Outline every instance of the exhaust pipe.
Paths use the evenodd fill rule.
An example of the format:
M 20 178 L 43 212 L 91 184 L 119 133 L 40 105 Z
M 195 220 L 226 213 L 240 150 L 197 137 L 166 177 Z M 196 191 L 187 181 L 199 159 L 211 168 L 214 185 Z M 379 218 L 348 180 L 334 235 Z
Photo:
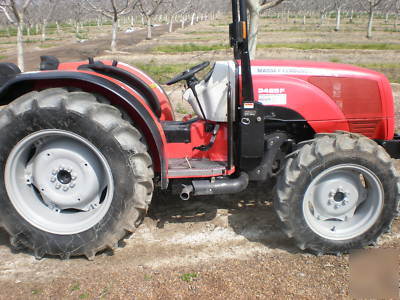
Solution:
M 205 180 L 194 180 L 191 185 L 184 185 L 182 190 L 180 194 L 181 199 L 186 201 L 190 199 L 190 194 L 193 192 L 194 195 L 211 195 L 232 194 L 240 192 L 246 189 L 248 185 L 249 181 L 249 177 L 247 173 L 241 172 L 239 177 L 235 178 L 218 179 L 213 181 Z
M 180 196 L 181 200 L 182 200 L 186 201 L 190 199 L 190 195 L 193 191 L 193 186 L 191 185 L 183 185 L 183 188 L 180 194 Z

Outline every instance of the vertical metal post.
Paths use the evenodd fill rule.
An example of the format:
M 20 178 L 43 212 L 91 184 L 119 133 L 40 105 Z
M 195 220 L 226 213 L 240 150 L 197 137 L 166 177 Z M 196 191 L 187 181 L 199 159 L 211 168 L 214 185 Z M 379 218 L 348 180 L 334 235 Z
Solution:
M 247 9 L 246 0 L 239 0 L 240 10 L 240 21 L 244 23 L 244 27 L 245 33 L 244 40 L 239 47 L 241 60 L 242 84 L 242 94 L 244 101 L 249 102 L 254 102 L 253 80 L 251 70 L 251 63 L 249 50 L 248 43 L 248 34 L 247 13 Z

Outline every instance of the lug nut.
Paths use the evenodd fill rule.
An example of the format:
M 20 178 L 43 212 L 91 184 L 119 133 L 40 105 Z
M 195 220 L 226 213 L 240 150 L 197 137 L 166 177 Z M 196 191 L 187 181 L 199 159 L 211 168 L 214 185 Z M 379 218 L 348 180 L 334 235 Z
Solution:
M 334 208 L 337 209 L 340 207 L 337 205 L 335 205 Z
M 67 170 L 67 172 L 71 173 L 72 169 L 73 168 L 69 167 L 65 170 Z
M 55 187 L 57 188 L 55 189 L 60 189 L 61 188 L 61 184 L 57 183 Z
M 56 177 L 53 177 L 49 180 L 53 183 L 56 182 Z
M 70 189 L 66 186 L 64 186 L 63 189 L 63 191 L 68 191 Z
M 71 183 L 69 186 L 70 188 L 74 188 L 75 187 L 75 183 Z
M 52 174 L 52 175 L 56 175 L 58 172 L 58 170 L 57 169 L 53 169 Z
M 327 205 L 330 206 L 332 204 L 331 200 L 328 200 Z
M 77 178 L 77 174 L 76 173 L 72 173 L 71 176 L 71 177 L 72 180 L 76 180 Z

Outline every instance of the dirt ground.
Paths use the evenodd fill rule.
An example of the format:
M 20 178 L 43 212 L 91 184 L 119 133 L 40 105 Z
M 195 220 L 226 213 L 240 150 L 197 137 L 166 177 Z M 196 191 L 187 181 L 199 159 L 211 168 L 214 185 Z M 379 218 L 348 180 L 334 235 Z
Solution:
M 349 294 L 349 256 L 326 256 L 318 257 L 300 251 L 281 232 L 265 189 L 252 186 L 249 190 L 235 196 L 201 197 L 185 202 L 179 200 L 174 196 L 157 193 L 147 218 L 131 239 L 125 241 L 113 256 L 107 252 L 98 255 L 93 263 L 83 258 L 76 258 L 65 261 L 49 257 L 36 261 L 30 252 L 12 253 L 6 233 L 0 231 L 0 299 L 7 299 L 211 299 L 297 298 L 304 299 L 351 298 Z M 37 64 L 39 55 L 48 54 L 57 55 L 65 61 L 83 58 L 88 55 L 100 54 L 102 58 L 111 57 L 130 63 L 141 62 L 160 64 L 189 62 L 194 63 L 204 60 L 230 59 L 231 51 L 218 51 L 191 53 L 153 53 L 152 48 L 158 45 L 197 41 L 214 44 L 226 42 L 226 26 L 221 26 L 216 23 L 203 23 L 156 38 L 152 41 L 143 41 L 144 31 L 136 33 L 134 38 L 130 35 L 123 35 L 120 43 L 122 52 L 115 54 L 107 53 L 107 36 L 100 36 L 99 40 L 89 42 L 85 45 L 70 43 L 67 52 L 65 46 L 58 46 L 47 49 L 29 48 L 28 67 L 33 70 Z M 318 50 L 303 51 L 290 49 L 263 50 L 259 51 L 259 57 L 332 60 L 338 57 L 344 62 L 369 61 L 399 61 L 400 51 L 383 51 L 367 50 L 363 51 L 343 50 L 338 51 Z M 334 33 L 327 30 L 322 33 L 317 32 L 311 24 L 301 32 L 281 32 L 278 23 L 269 26 L 272 32 L 262 34 L 261 41 L 281 41 L 283 33 L 285 41 L 311 39 L 309 31 L 316 38 L 336 40 L 341 39 L 350 40 L 363 35 L 361 31 Z M 400 249 L 400 220 L 395 220 L 393 232 L 382 237 L 377 247 Z M 399 35 L 383 32 L 376 40 L 397 43 Z M 180 88 L 172 90 L 175 104 L 180 104 Z M 400 86 L 395 84 L 396 103 L 400 102 Z M 13 56 L 11 47 L 4 47 L 7 59 Z M 166 28 L 159 27 L 159 35 Z

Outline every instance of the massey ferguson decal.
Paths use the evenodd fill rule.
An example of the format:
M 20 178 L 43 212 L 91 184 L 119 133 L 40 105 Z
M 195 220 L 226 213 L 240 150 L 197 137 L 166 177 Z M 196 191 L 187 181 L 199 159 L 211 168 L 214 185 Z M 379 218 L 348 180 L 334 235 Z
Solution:
M 284 88 L 259 88 L 258 91 L 258 100 L 261 104 L 266 105 L 286 105 L 287 103 L 287 96 L 286 89 Z

